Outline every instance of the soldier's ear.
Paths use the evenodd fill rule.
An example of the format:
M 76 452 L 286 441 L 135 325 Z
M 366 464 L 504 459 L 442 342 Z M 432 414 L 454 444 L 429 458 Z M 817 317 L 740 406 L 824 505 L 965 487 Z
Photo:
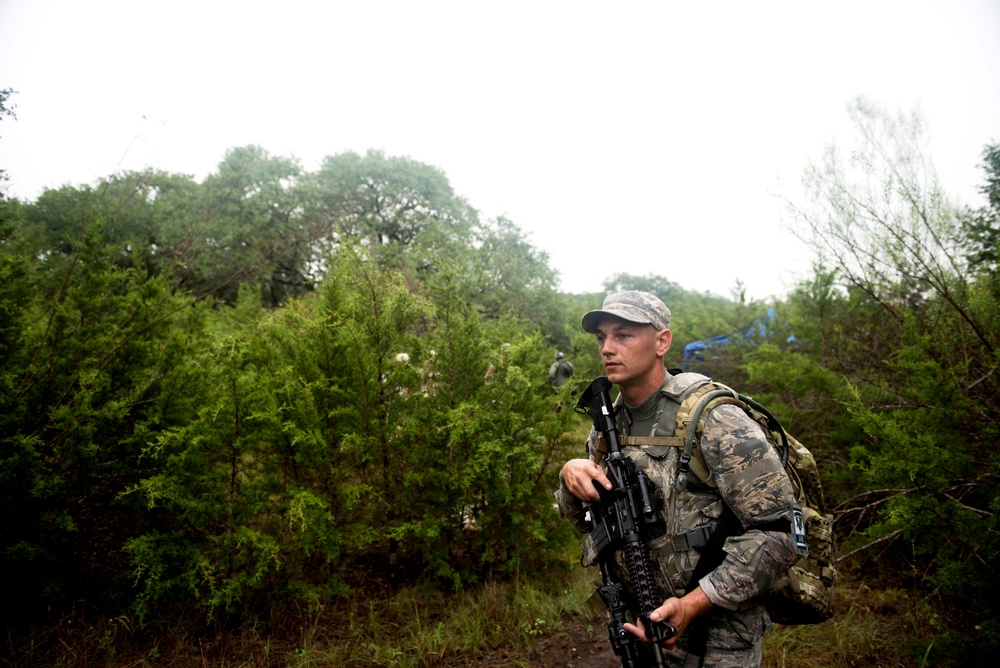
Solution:
M 668 329 L 659 331 L 656 335 L 657 351 L 657 355 L 661 357 L 665 356 L 670 347 L 672 339 L 672 332 Z

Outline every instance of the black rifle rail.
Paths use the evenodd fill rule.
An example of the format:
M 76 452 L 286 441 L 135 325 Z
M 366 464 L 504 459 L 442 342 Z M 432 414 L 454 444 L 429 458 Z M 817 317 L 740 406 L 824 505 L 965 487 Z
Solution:
M 646 542 L 663 534 L 666 528 L 660 515 L 655 484 L 622 453 L 618 442 L 614 411 L 609 392 L 612 383 L 601 375 L 586 388 L 575 408 L 577 412 L 589 415 L 608 446 L 605 467 L 614 488 L 610 491 L 595 482 L 595 487 L 601 495 L 600 503 L 586 505 L 587 515 L 602 577 L 602 584 L 598 591 L 610 614 L 608 625 L 609 639 L 624 668 L 637 668 L 650 664 L 660 668 L 664 665 L 660 643 L 676 635 L 676 628 L 665 622 L 652 623 L 649 616 L 663 600 L 654 579 Z M 648 648 L 624 628 L 629 609 L 637 614 L 650 641 Z M 626 587 L 616 571 L 615 553 L 619 551 L 623 554 L 632 588 Z

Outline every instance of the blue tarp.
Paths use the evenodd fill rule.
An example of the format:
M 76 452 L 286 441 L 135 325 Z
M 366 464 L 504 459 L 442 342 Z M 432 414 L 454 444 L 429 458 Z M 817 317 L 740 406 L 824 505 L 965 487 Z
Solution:
M 683 352 L 683 361 L 685 365 L 689 362 L 706 361 L 705 351 L 714 348 L 726 347 L 732 339 L 748 339 L 754 334 L 754 330 L 757 329 L 761 338 L 766 340 L 768 333 L 767 322 L 773 322 L 775 315 L 774 309 L 770 307 L 767 311 L 767 321 L 761 320 L 754 326 L 749 326 L 743 334 L 738 333 L 722 335 L 707 339 L 692 342 L 686 345 Z M 796 338 L 792 335 L 787 338 L 786 342 L 791 343 Z
M 730 335 L 722 335 L 713 338 L 691 342 L 684 347 L 683 358 L 684 362 L 693 361 L 704 361 L 703 351 L 714 346 L 727 346 L 730 340 Z

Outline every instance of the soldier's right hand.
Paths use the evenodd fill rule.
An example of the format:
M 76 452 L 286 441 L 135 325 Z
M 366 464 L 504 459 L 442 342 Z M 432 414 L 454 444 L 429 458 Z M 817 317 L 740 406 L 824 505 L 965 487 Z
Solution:
M 590 459 L 572 459 L 565 464 L 560 472 L 560 476 L 566 489 L 578 499 L 588 502 L 600 502 L 600 495 L 595 485 L 600 485 L 609 491 L 614 487 L 601 467 Z

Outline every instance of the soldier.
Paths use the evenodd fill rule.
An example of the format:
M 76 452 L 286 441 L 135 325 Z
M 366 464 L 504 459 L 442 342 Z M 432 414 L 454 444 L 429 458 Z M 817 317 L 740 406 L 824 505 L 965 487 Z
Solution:
M 556 361 L 550 366 L 548 376 L 550 387 L 555 390 L 560 387 L 568 381 L 575 371 L 573 365 L 567 360 L 562 352 L 556 352 Z
M 761 428 L 736 406 L 721 405 L 708 412 L 700 445 L 713 484 L 688 486 L 683 492 L 676 489 L 679 449 L 635 444 L 621 450 L 654 480 L 661 496 L 668 534 L 651 542 L 650 553 L 665 600 L 651 615 L 652 622 L 667 621 L 679 630 L 677 635 L 663 643 L 665 659 L 670 666 L 740 667 L 761 665 L 762 638 L 772 624 L 758 598 L 798 558 L 788 522 L 795 497 L 776 451 L 767 443 Z M 621 389 L 616 419 L 619 434 L 638 437 L 664 435 L 658 425 L 673 425 L 684 390 L 705 377 L 698 374 L 670 374 L 662 363 L 671 343 L 670 312 L 660 299 L 650 293 L 627 291 L 608 295 L 601 309 L 584 314 L 582 328 L 596 336 L 606 376 Z M 568 460 L 560 472 L 561 485 L 556 494 L 561 513 L 586 532 L 581 501 L 600 502 L 596 484 L 612 490 L 612 484 L 595 458 L 598 437 L 593 431 L 588 442 L 589 458 Z M 720 565 L 696 582 L 690 580 L 712 531 L 734 517 L 740 525 L 727 536 Z M 629 631 L 645 640 L 643 627 L 627 624 Z

